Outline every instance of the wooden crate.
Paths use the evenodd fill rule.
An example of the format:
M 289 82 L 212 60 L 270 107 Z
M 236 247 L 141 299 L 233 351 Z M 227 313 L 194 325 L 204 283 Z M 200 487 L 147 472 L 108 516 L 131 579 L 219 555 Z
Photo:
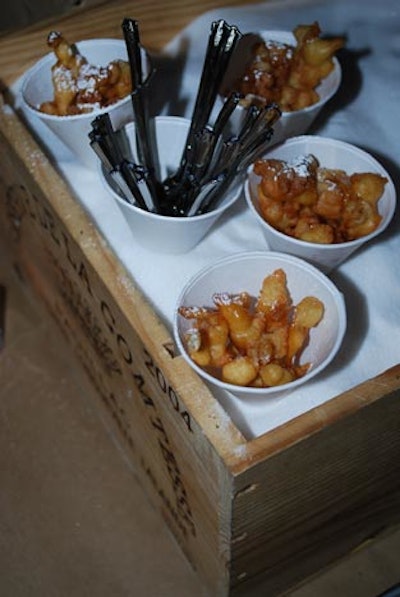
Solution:
M 2 106 L 0 117 L 0 173 L 1 201 L 0 218 L 2 245 L 16 262 L 31 288 L 42 299 L 76 355 L 76 362 L 97 390 L 99 410 L 130 460 L 156 508 L 160 510 L 182 549 L 213 595 L 251 594 L 252 587 L 263 586 L 263 594 L 274 595 L 283 592 L 400 520 L 400 440 L 399 427 L 400 403 L 400 365 L 368 381 L 250 442 L 245 439 L 201 380 L 176 353 L 171 335 L 161 322 L 84 211 L 71 194 L 65 181 L 59 176 L 24 125 L 7 105 Z

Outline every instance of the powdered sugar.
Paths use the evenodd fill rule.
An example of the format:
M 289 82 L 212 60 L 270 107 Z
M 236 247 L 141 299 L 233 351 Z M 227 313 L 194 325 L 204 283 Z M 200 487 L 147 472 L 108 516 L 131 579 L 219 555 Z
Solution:
M 289 61 L 293 59 L 294 51 L 294 47 L 288 44 L 274 40 L 275 41 L 269 40 L 265 42 L 265 46 L 268 50 L 272 51 L 271 55 L 269 56 L 271 60 L 278 60 L 277 56 L 272 52 L 277 49 L 281 54 L 284 50 L 285 55 L 285 59 Z
M 309 177 L 311 173 L 311 169 L 317 162 L 316 158 L 311 154 L 306 155 L 301 155 L 297 156 L 293 159 L 287 163 L 287 169 L 292 170 L 297 177 Z
M 102 107 L 101 101 L 97 100 L 97 90 L 100 81 L 106 82 L 109 77 L 109 67 L 95 66 L 88 63 L 82 58 L 77 57 L 77 64 L 78 68 L 73 70 L 62 65 L 55 65 L 53 68 L 53 74 L 54 84 L 58 93 L 63 92 L 73 94 L 78 96 L 83 101 L 77 101 L 76 106 L 79 112 L 89 112 Z

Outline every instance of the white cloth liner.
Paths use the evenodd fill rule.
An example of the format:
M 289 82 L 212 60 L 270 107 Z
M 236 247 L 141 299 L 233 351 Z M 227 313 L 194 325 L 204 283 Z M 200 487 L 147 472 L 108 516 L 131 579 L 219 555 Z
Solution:
M 169 101 L 158 112 L 190 116 L 202 66 L 211 22 L 220 18 L 238 26 L 243 33 L 265 29 L 292 29 L 298 24 L 318 21 L 324 34 L 347 36 L 346 48 L 342 55 L 343 82 L 338 94 L 321 114 L 311 132 L 353 143 L 376 157 L 388 171 L 399 189 L 400 172 L 399 137 L 400 83 L 399 76 L 400 54 L 400 5 L 398 0 L 335 0 L 278 0 L 261 4 L 215 10 L 204 14 L 180 33 L 155 60 L 157 71 L 155 79 L 157 101 Z M 400 320 L 400 241 L 398 231 L 399 218 L 398 210 L 391 225 L 383 235 L 356 254 L 329 276 L 345 296 L 348 315 L 348 330 L 339 355 L 323 374 L 302 388 L 281 398 L 274 398 L 250 405 L 228 394 L 215 394 L 234 422 L 248 438 L 256 437 L 315 407 L 400 362 L 399 324 Z M 188 279 L 201 268 L 220 257 L 247 250 L 265 250 L 265 241 L 243 199 L 227 214 L 197 247 L 186 255 L 172 256 L 149 252 L 136 243 L 116 205 L 104 189 L 97 175 L 81 166 L 63 145 L 37 122 L 30 123 L 41 137 L 74 191 L 113 249 L 171 331 L 171 323 L 178 294 Z M 18 102 L 19 82 L 13 87 Z

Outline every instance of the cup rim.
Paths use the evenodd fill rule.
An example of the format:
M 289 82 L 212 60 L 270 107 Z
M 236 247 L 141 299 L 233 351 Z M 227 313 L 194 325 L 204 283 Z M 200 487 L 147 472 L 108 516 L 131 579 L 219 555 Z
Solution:
M 329 92 L 313 104 L 299 110 L 291 111 L 282 111 L 282 119 L 286 114 L 286 117 L 297 113 L 306 114 L 318 109 L 327 103 L 335 94 L 339 88 L 342 80 L 342 70 L 341 65 L 337 57 L 333 55 L 332 60 L 334 64 L 334 68 L 327 76 L 322 79 L 320 84 L 316 88 L 316 92 L 320 89 L 324 82 L 335 77 L 336 83 Z M 265 36 L 269 35 L 287 37 L 291 39 L 292 43 L 296 43 L 296 39 L 292 31 L 286 30 L 260 30 L 259 35 L 266 41 L 268 41 Z
M 139 207 L 128 202 L 121 197 L 111 186 L 108 182 L 104 171 L 104 167 L 99 161 L 98 169 L 102 183 L 107 192 L 111 193 L 115 200 L 126 209 L 138 213 L 143 217 L 147 217 L 162 222 L 168 222 L 180 225 L 186 225 L 190 222 L 197 222 L 212 218 L 227 210 L 238 200 L 242 192 L 243 182 L 234 183 L 237 187 L 237 192 L 233 192 L 233 185 L 229 187 L 225 194 L 232 193 L 232 197 L 228 200 L 224 201 L 214 209 L 206 213 L 187 217 L 170 216 L 144 211 Z M 189 118 L 181 116 L 160 115 L 155 117 L 156 127 L 157 123 L 174 122 L 180 125 L 186 125 L 188 131 L 191 123 Z M 135 122 L 129 122 L 122 128 L 134 130 Z
M 20 90 L 20 94 L 23 105 L 30 113 L 44 120 L 59 122 L 66 121 L 66 122 L 83 120 L 88 118 L 106 113 L 130 101 L 130 94 L 129 94 L 110 105 L 95 109 L 89 112 L 71 115 L 56 115 L 43 112 L 29 102 L 26 97 L 26 90 L 32 79 L 40 70 L 48 64 L 50 68 L 55 61 L 54 51 L 49 51 L 38 60 L 24 73 Z M 83 55 L 86 47 L 98 46 L 100 41 L 102 45 L 111 47 L 126 48 L 124 40 L 116 38 L 94 38 L 92 39 L 86 39 L 73 43 L 81 50 Z M 148 56 L 147 50 L 142 47 L 142 51 Z M 148 76 L 151 77 L 151 69 Z
M 320 270 L 315 266 L 296 256 L 280 252 L 270 251 L 250 251 L 237 253 L 220 258 L 211 264 L 204 267 L 191 277 L 179 293 L 174 311 L 173 324 L 173 331 L 176 343 L 181 355 L 190 366 L 204 379 L 220 388 L 232 393 L 238 397 L 242 395 L 257 397 L 265 396 L 269 397 L 273 395 L 289 392 L 306 383 L 316 376 L 330 364 L 336 356 L 343 341 L 347 326 L 347 317 L 344 297 L 335 284 Z M 325 286 L 333 297 L 338 316 L 338 326 L 335 341 L 328 355 L 316 367 L 312 366 L 305 375 L 291 382 L 277 386 L 258 388 L 247 386 L 239 386 L 225 382 L 212 375 L 198 365 L 190 358 L 180 333 L 179 321 L 180 317 L 178 309 L 184 302 L 184 298 L 188 291 L 205 276 L 212 271 L 231 263 L 247 259 L 276 259 L 280 262 L 289 263 L 309 273 L 320 283 Z
M 337 93 L 342 81 L 342 70 L 340 62 L 336 56 L 333 56 L 334 69 L 325 77 L 321 81 L 319 85 L 315 88 L 317 92 L 327 80 L 334 80 L 335 82 L 330 91 L 324 97 L 320 97 L 318 101 L 311 105 L 301 109 L 292 111 L 282 111 L 280 120 L 292 118 L 299 114 L 307 114 L 311 112 L 318 111 Z M 296 43 L 295 37 L 292 31 L 279 29 L 273 30 L 263 30 L 251 32 L 248 32 L 247 35 L 259 36 L 264 42 L 271 41 L 279 41 L 280 36 L 286 40 L 282 43 Z M 237 109 L 242 110 L 247 109 L 242 106 L 238 106 Z M 267 38 L 271 34 L 275 39 Z
M 393 218 L 396 207 L 397 199 L 397 195 L 393 180 L 390 175 L 377 159 L 366 151 L 353 144 L 337 139 L 315 135 L 300 135 L 286 140 L 265 153 L 260 159 L 267 157 L 280 147 L 294 145 L 303 141 L 307 142 L 309 140 L 323 144 L 333 144 L 343 149 L 355 153 L 372 161 L 377 171 L 387 178 L 388 202 L 388 209 L 384 220 L 383 218 L 377 228 L 369 234 L 359 238 L 339 243 L 323 244 L 325 243 L 314 243 L 295 238 L 280 231 L 265 220 L 259 212 L 256 206 L 256 201 L 252 196 L 250 189 L 250 176 L 255 175 L 253 171 L 254 163 L 249 166 L 244 184 L 244 193 L 247 204 L 261 225 L 279 238 L 292 243 L 296 246 L 306 247 L 315 249 L 317 246 L 320 251 L 329 252 L 344 248 L 356 248 L 379 235 L 387 228 Z

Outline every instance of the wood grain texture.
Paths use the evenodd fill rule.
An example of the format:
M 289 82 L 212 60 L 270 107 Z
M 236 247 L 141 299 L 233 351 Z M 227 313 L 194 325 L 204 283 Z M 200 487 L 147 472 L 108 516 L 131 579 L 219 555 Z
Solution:
M 348 393 L 347 399 L 354 404 L 363 396 L 365 403 L 341 418 L 332 417 L 312 434 L 305 424 L 295 441 L 289 430 L 291 425 L 259 438 L 259 461 L 237 477 L 233 509 L 232 532 L 232 585 L 248 592 L 248 584 L 263 578 L 266 594 L 274 595 L 299 582 L 305 571 L 309 574 L 351 551 L 383 530 L 400 522 L 400 439 L 399 435 L 400 405 L 400 366 L 395 368 Z M 333 400 L 346 402 L 346 395 Z M 269 445 L 270 453 L 265 450 Z
M 208 11 L 219 7 L 244 5 L 251 3 L 240 0 L 205 0 L 198 2 L 191 0 L 141 0 L 133 2 L 114 0 L 87 10 L 60 18 L 49 20 L 25 29 L 0 38 L 0 79 L 3 89 L 11 85 L 26 69 L 47 52 L 46 43 L 47 34 L 53 29 L 61 30 L 66 37 L 72 41 L 102 37 L 110 37 L 121 38 L 121 22 L 124 17 L 135 18 L 139 23 L 142 44 L 152 51 L 159 51 L 177 34 L 195 18 Z

